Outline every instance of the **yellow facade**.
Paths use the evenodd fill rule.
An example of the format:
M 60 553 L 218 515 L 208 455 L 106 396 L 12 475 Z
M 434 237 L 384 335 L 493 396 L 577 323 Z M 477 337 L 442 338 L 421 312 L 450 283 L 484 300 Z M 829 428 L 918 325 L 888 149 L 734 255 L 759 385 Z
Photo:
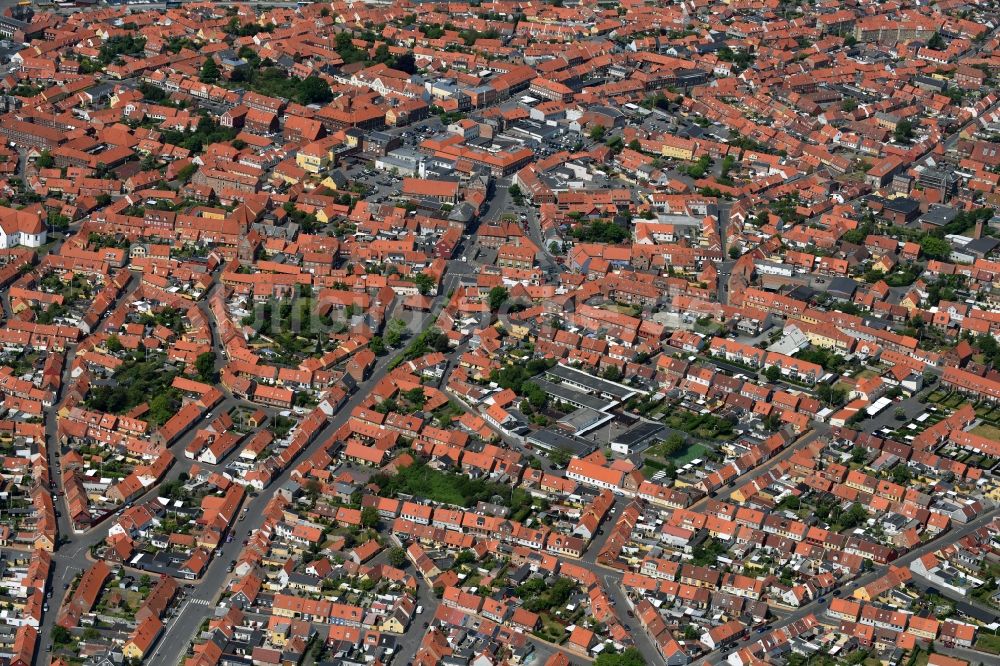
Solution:
M 330 162 L 330 157 L 328 152 L 321 155 L 317 155 L 300 151 L 296 156 L 296 164 L 304 170 L 310 173 L 319 173 L 327 168 Z

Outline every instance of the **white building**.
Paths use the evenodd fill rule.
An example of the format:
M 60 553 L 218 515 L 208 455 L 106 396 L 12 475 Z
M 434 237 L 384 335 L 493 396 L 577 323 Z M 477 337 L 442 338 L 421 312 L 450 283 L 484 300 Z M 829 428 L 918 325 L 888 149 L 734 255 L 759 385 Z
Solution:
M 5 207 L 0 207 L 0 249 L 8 249 L 19 245 L 34 248 L 42 247 L 47 241 L 47 231 L 39 211 L 17 210 Z

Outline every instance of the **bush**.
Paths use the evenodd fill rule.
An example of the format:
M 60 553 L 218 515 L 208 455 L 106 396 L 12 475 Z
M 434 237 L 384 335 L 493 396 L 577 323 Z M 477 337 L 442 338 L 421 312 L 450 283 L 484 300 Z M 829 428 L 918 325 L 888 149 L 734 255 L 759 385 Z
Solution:
M 615 244 L 624 242 L 629 236 L 628 230 L 621 226 L 612 222 L 600 220 L 596 220 L 588 224 L 585 223 L 574 226 L 572 232 L 572 236 L 576 239 L 582 242 L 602 243 Z

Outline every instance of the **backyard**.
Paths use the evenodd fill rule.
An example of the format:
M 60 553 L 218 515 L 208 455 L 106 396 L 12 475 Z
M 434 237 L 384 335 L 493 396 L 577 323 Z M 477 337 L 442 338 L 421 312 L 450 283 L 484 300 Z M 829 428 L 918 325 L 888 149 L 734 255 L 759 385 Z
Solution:
M 434 501 L 468 508 L 480 501 L 486 502 L 495 501 L 499 497 L 499 503 L 510 507 L 515 515 L 525 506 L 531 506 L 531 497 L 525 491 L 501 484 L 490 483 L 461 474 L 436 470 L 419 461 L 402 469 L 395 475 L 378 474 L 371 479 L 383 492 L 391 496 L 403 494 L 424 498 Z
M 984 633 L 980 633 L 975 644 L 976 649 L 993 654 L 1000 654 L 1000 636 Z

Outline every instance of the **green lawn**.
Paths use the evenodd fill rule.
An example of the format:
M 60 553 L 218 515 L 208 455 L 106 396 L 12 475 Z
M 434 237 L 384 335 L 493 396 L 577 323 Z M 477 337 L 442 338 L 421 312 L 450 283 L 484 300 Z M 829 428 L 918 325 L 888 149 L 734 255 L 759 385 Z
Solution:
M 992 423 L 997 424 L 1000 420 L 1000 410 L 994 408 L 988 409 L 980 415 L 983 419 Z
M 647 467 L 653 473 L 661 470 L 665 468 L 664 464 L 654 459 L 649 458 L 645 458 L 642 467 L 644 471 Z
M 382 474 L 372 477 L 371 481 L 377 484 L 389 497 L 401 493 L 421 497 L 448 504 L 466 507 L 470 507 L 481 501 L 493 501 L 493 497 L 498 497 L 501 503 L 509 504 L 514 512 L 531 503 L 530 495 L 521 489 L 514 489 L 504 484 L 488 482 L 478 479 L 473 479 L 463 474 L 436 470 L 427 466 L 425 462 L 417 462 L 401 470 L 392 476 Z
M 965 398 L 961 395 L 956 393 L 956 394 L 951 395 L 948 399 L 943 402 L 944 406 L 956 409 L 966 402 Z
M 986 424 L 980 424 L 971 430 L 972 433 L 985 437 L 994 441 L 1000 441 L 1000 427 Z
M 993 654 L 1000 654 L 1000 637 L 992 634 L 988 634 L 982 633 L 977 639 L 975 645 L 976 649 Z
M 708 448 L 702 444 L 696 442 L 691 444 L 671 458 L 675 465 L 680 466 L 688 463 L 694 459 L 704 457 L 708 452 Z

